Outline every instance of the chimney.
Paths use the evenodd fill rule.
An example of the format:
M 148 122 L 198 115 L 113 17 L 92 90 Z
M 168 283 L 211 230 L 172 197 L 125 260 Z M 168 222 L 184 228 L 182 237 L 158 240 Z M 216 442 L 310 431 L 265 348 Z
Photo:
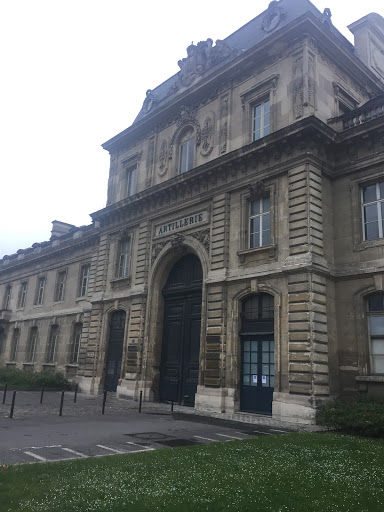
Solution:
M 51 238 L 55 236 L 59 237 L 70 232 L 71 229 L 75 227 L 75 226 L 70 224 L 55 220 L 52 223 Z
M 347 27 L 354 34 L 355 51 L 360 60 L 382 81 L 384 82 L 384 18 L 375 13 L 370 13 Z

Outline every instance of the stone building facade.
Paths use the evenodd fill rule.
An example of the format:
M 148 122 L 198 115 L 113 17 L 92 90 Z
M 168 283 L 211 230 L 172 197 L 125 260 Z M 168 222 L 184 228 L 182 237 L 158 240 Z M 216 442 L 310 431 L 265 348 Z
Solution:
M 146 400 L 175 400 L 198 409 L 219 412 L 243 411 L 267 414 L 289 421 L 311 423 L 318 405 L 331 397 L 362 394 L 384 395 L 384 18 L 372 13 L 350 25 L 356 44 L 349 43 L 333 25 L 329 8 L 322 13 L 308 0 L 272 0 L 267 10 L 221 42 L 209 39 L 188 47 L 187 56 L 179 61 L 180 72 L 153 90 L 149 90 L 134 124 L 102 145 L 111 155 L 106 207 L 92 214 L 92 225 L 78 228 L 54 220 L 51 241 L 40 243 L 0 260 L 0 359 L 2 366 L 62 371 L 87 393 L 99 393 L 105 388 L 135 399 L 142 389 Z

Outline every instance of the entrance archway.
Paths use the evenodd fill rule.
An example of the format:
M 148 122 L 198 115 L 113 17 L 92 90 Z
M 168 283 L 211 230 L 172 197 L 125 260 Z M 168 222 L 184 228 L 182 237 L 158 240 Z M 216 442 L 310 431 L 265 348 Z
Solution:
M 203 272 L 199 258 L 193 254 L 188 254 L 176 262 L 169 274 L 167 282 L 163 289 L 164 305 L 164 315 L 159 394 L 160 400 L 170 400 L 187 405 L 193 406 L 198 383 L 200 340 L 202 289 Z
M 240 407 L 242 411 L 266 414 L 272 414 L 272 406 L 275 370 L 274 361 L 274 296 L 264 293 L 252 295 L 245 299 L 242 304 L 240 341 L 241 345 L 241 373 L 240 396 Z
M 124 310 L 119 310 L 112 313 L 110 319 L 109 339 L 107 351 L 107 355 L 105 379 L 104 388 L 105 390 L 115 392 L 120 378 L 123 353 L 124 335 L 125 328 L 126 314 Z

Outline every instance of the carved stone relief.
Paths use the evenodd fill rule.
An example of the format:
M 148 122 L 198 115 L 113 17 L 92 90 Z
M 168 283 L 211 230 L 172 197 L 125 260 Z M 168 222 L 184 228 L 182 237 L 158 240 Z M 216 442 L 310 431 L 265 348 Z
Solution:
M 249 185 L 250 198 L 253 199 L 265 198 L 268 196 L 268 192 L 265 188 L 265 186 L 264 182 L 260 180 L 255 183 Z
M 296 58 L 294 65 L 294 98 L 293 98 L 295 118 L 299 118 L 303 116 L 304 87 L 303 64 L 303 55 Z
M 155 143 L 155 139 L 153 136 L 149 141 L 148 153 L 147 158 L 147 164 L 146 183 L 145 181 L 146 188 L 150 187 L 152 183 L 152 172 L 154 164 Z
M 205 229 L 191 234 L 194 238 L 198 240 L 204 247 L 209 254 L 210 242 L 210 231 L 209 229 Z
M 277 0 L 272 0 L 269 5 L 267 12 L 262 22 L 262 30 L 268 33 L 272 31 L 277 28 L 280 24 L 285 15 L 285 11 L 281 8 Z
M 202 130 L 201 135 L 202 136 L 201 153 L 202 156 L 209 156 L 213 149 L 214 129 L 214 121 L 212 116 L 206 116 L 204 121 Z
M 164 140 L 163 141 L 160 148 L 159 159 L 158 157 L 159 165 L 158 174 L 161 176 L 165 175 L 168 170 L 168 151 L 167 142 L 168 141 Z
M 184 129 L 188 125 L 193 127 L 195 131 L 195 142 L 196 146 L 199 146 L 201 142 L 201 130 L 200 123 L 195 119 L 196 114 L 196 110 L 193 110 L 187 107 L 183 106 L 180 110 L 179 114 L 176 121 L 177 128 L 171 140 L 168 154 L 168 158 L 172 160 L 173 154 L 174 145 L 181 133 Z
M 229 103 L 229 95 L 225 95 L 221 97 L 220 107 L 221 117 L 219 133 L 219 149 L 221 155 L 227 151 L 228 126 L 228 122 L 227 117 L 228 119 Z
M 166 240 L 154 244 L 152 245 L 151 264 L 153 264 L 153 263 L 164 247 L 168 242 L 168 240 Z

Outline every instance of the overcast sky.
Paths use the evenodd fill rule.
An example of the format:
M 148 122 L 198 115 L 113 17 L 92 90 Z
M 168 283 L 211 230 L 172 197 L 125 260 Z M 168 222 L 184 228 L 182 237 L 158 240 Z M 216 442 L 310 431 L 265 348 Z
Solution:
M 186 3 L 174 0 L 132 2 L 127 0 L 0 0 L 1 79 L 0 84 L 0 257 L 30 246 L 35 242 L 49 240 L 52 219 L 79 225 L 90 224 L 89 214 L 104 207 L 109 166 L 109 155 L 99 145 L 130 125 L 141 108 L 147 89 L 152 89 L 179 70 L 177 61 L 186 56 L 186 47 L 193 41 L 223 39 L 267 8 L 269 0 L 244 0 L 240 2 L 227 2 L 223 0 L 196 0 Z M 325 7 L 331 8 L 333 24 L 353 43 L 347 25 L 372 11 L 384 14 L 383 0 L 356 2 L 349 0 L 313 1 L 322 12 Z

